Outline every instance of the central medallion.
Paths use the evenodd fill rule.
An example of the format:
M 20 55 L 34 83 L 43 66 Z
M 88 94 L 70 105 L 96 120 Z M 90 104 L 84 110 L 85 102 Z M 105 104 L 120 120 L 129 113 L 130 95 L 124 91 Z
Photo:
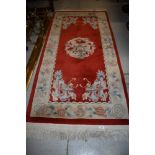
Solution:
M 79 59 L 83 59 L 93 54 L 95 50 L 96 47 L 95 46 L 94 42 L 90 41 L 88 38 L 84 38 L 79 37 L 75 38 L 71 40 L 67 41 L 67 43 L 65 45 L 65 49 L 66 53 L 70 55 L 72 57 Z

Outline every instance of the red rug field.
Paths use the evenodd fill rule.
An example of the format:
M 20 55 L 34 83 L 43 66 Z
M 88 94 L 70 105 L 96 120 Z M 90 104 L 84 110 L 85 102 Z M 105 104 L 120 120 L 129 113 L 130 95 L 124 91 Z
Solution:
M 86 124 L 119 125 L 128 124 L 128 96 L 118 53 L 109 21 L 106 11 L 87 12 L 69 11 L 65 12 L 61 11 L 62 12 L 56 12 L 50 27 L 43 50 L 42 50 L 33 85 L 27 110 L 27 122 L 53 123 L 62 124 Z

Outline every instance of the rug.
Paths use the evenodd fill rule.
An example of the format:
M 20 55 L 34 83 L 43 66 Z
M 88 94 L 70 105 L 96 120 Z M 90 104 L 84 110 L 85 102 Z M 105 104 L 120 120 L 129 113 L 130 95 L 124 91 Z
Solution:
M 98 11 L 94 12 L 82 11 L 59 11 L 54 13 L 53 21 L 51 25 L 51 28 L 46 37 L 46 42 L 40 56 L 39 62 L 35 76 L 27 110 L 27 122 L 44 123 L 69 124 L 112 125 L 124 125 L 128 124 L 128 96 L 122 69 L 116 45 L 110 24 L 108 16 L 106 11 Z

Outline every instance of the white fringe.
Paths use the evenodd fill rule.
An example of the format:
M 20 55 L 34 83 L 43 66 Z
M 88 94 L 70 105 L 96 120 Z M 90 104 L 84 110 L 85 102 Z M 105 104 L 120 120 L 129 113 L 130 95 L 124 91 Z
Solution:
M 82 8 L 80 9 L 55 9 L 55 11 L 74 11 L 72 12 L 77 11 L 82 11 L 80 12 L 85 11 L 107 11 L 107 9 L 90 9 L 86 8 Z
M 124 140 L 124 137 L 127 141 L 128 139 L 128 126 L 107 126 L 89 125 L 65 125 L 53 124 L 35 123 L 27 123 L 27 138 L 32 138 L 39 139 L 50 138 L 48 139 L 54 138 L 62 140 L 72 140 L 76 139 L 85 140 L 89 138 L 113 138 L 118 140 L 118 139 L 123 137 Z

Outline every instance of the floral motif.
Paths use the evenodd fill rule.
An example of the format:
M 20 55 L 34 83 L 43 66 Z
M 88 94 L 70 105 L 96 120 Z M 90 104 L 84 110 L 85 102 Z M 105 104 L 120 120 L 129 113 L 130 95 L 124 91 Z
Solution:
M 40 107 L 36 112 L 37 117 L 38 116 L 43 116 L 41 115 L 48 116 L 51 114 L 51 110 L 47 105 L 44 105 L 40 106 Z
M 97 29 L 98 28 L 97 23 L 97 17 L 93 16 L 86 16 L 82 17 L 84 24 L 89 24 L 93 29 Z M 68 25 L 75 24 L 78 18 L 79 17 L 67 16 L 63 18 L 63 23 L 62 21 L 63 26 L 61 27 L 64 29 L 66 29 L 70 26 Z
M 79 37 L 68 41 L 65 46 L 65 50 L 67 53 L 68 54 L 72 57 L 80 59 L 84 59 L 84 58 L 89 56 L 93 54 L 95 50 L 95 48 L 96 48 L 94 43 L 87 38 L 83 38 Z
M 108 64 L 108 65 L 112 66 L 116 66 L 117 64 L 116 60 L 112 60 L 107 62 Z
M 103 107 L 101 106 L 96 106 L 98 107 L 94 107 L 96 115 L 102 116 L 106 116 L 106 113 Z
M 65 109 L 61 108 L 60 107 L 57 111 L 59 117 L 65 117 L 65 113 L 66 113 Z
M 86 16 L 88 17 L 83 17 L 84 24 L 90 24 L 90 25 L 93 29 L 97 29 L 98 28 L 97 25 L 97 17 L 93 16 Z
M 123 117 L 124 113 L 124 106 L 123 108 L 122 104 L 115 104 L 112 109 L 112 114 L 115 118 L 119 118 Z
M 81 117 L 83 117 L 84 116 L 86 112 L 85 111 L 84 106 L 80 105 L 78 105 L 75 111 L 76 116 Z
M 59 70 L 55 72 L 54 77 L 55 78 L 53 82 L 53 88 L 54 90 L 52 92 L 53 101 L 58 101 L 56 100 L 60 99 L 60 101 L 69 101 L 70 99 L 74 99 L 75 101 L 76 97 L 76 94 L 74 93 L 73 84 L 70 82 L 67 83 L 69 84 L 65 84 L 65 83 L 62 77 L 62 72 Z
M 120 89 L 120 85 L 118 77 L 117 79 L 117 75 L 114 71 L 110 76 L 110 78 L 109 78 L 111 82 L 111 86 L 112 90 L 111 93 L 114 97 L 116 100 L 120 100 L 121 98 Z
M 77 17 L 64 17 L 63 20 L 63 24 L 62 28 L 65 29 L 66 29 L 70 26 L 68 25 L 75 24 L 76 23 Z
M 96 116 L 97 117 L 107 117 L 107 112 L 106 108 L 100 105 L 101 106 L 84 105 L 79 104 L 81 103 L 76 103 L 76 105 L 67 105 L 61 103 L 53 104 L 53 101 L 52 103 L 44 104 L 38 108 L 36 106 L 35 112 L 37 113 L 35 113 L 37 117 L 43 117 L 41 116 L 51 117 L 58 118 L 56 117 L 62 118 L 66 118 L 70 117 L 77 118 L 87 118 Z
M 97 78 L 92 85 L 88 80 L 88 84 L 87 82 L 85 92 L 83 95 L 83 100 L 87 100 L 97 102 L 98 100 L 105 101 L 107 97 L 108 94 L 103 92 L 105 91 L 103 90 L 107 89 L 105 79 L 105 75 L 103 71 L 98 70 L 97 74 Z M 85 79 L 87 80 L 86 77 Z

